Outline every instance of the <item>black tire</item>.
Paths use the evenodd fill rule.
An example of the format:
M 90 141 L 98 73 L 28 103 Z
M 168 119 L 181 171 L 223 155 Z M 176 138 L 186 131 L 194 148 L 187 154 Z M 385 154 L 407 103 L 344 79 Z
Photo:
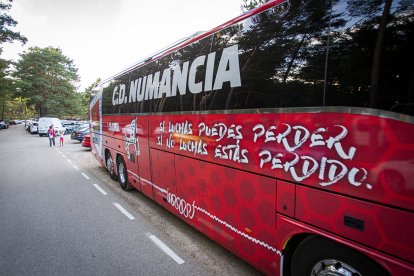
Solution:
M 122 156 L 119 156 L 118 159 L 117 165 L 118 179 L 120 186 L 124 191 L 128 191 L 132 189 L 132 188 L 128 180 L 128 175 L 126 165 Z
M 377 276 L 390 275 L 374 261 L 363 254 L 350 248 L 327 239 L 317 236 L 312 236 L 301 242 L 293 254 L 291 266 L 291 276 L 318 275 L 362 275 L 366 276 L 373 275 Z M 333 270 L 337 274 L 332 273 Z
M 118 180 L 118 178 L 115 171 L 115 163 L 113 161 L 111 154 L 108 152 L 107 151 L 106 158 L 106 167 L 108 171 L 111 178 L 111 179 L 116 180 Z

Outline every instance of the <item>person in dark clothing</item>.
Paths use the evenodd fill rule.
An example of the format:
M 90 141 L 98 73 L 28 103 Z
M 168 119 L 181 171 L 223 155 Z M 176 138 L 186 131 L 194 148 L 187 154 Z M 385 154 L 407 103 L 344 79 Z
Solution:
M 52 145 L 52 143 L 54 147 L 55 145 L 55 139 L 56 135 L 55 131 L 53 127 L 53 125 L 49 127 L 48 134 L 50 144 L 50 148 Z

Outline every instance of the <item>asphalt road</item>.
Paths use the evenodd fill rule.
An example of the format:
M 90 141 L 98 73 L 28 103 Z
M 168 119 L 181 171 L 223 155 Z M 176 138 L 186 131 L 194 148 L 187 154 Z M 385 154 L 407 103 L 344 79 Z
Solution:
M 0 275 L 261 275 L 258 271 L 217 245 L 137 191 L 126 193 L 119 188 L 117 183 L 111 180 L 104 169 L 94 159 L 89 151 L 66 135 L 64 147 L 49 147 L 48 138 L 31 135 L 25 131 L 23 125 L 16 125 L 0 132 Z

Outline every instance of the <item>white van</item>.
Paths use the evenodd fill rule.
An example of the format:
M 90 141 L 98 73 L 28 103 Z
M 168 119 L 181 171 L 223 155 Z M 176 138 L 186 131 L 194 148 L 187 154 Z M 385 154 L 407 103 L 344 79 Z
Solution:
M 40 117 L 38 121 L 38 132 L 39 136 L 43 136 L 43 135 L 47 136 L 47 131 L 52 124 L 55 130 L 56 131 L 63 131 L 65 134 L 66 129 L 63 125 L 60 119 L 56 118 L 46 117 Z

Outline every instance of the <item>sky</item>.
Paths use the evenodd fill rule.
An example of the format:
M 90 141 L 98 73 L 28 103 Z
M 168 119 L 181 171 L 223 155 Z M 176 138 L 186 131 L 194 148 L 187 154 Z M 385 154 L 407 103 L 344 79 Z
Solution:
M 242 0 L 163 0 L 159 1 L 151 0 L 14 0 L 9 14 L 19 23 L 13 30 L 19 32 L 29 40 L 24 46 L 19 42 L 3 44 L 2 58 L 16 61 L 20 58 L 19 54 L 31 47 L 57 47 L 61 49 L 64 55 L 73 60 L 80 77 L 77 91 L 82 91 L 93 83 L 99 78 L 103 80 L 112 76 L 140 60 L 178 40 L 193 34 L 198 31 L 207 31 L 241 14 L 241 8 Z

